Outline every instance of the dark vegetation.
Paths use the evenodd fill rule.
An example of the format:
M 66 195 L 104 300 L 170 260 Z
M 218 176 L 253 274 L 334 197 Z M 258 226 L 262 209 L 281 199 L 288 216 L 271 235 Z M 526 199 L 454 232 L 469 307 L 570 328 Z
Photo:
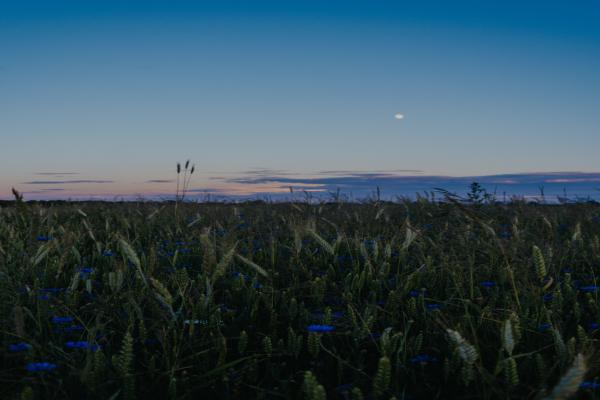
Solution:
M 433 202 L 422 199 L 415 202 L 309 203 L 178 204 L 170 203 L 3 203 L 0 209 L 0 295 L 1 341 L 0 392 L 3 398 L 41 399 L 248 398 L 328 399 L 533 398 L 599 398 L 599 340 L 600 205 L 591 203 L 556 206 L 524 203 L 496 204 L 474 201 L 469 206 L 455 201 Z

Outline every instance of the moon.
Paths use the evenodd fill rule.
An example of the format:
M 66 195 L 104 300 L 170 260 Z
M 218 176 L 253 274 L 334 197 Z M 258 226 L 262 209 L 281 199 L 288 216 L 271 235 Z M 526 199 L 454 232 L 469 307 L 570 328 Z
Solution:
M 401 113 L 399 112 L 395 114 L 394 117 L 399 120 L 402 120 L 404 117 L 405 116 Z

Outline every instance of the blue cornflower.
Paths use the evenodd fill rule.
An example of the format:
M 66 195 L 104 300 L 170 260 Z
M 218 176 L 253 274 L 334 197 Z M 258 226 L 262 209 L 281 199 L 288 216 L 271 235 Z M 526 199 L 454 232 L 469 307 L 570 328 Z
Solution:
M 224 229 L 216 229 L 215 232 L 217 235 L 221 237 L 225 235 L 228 232 Z
M 507 231 L 501 231 L 498 233 L 498 237 L 502 239 L 507 239 L 511 238 L 512 234 L 511 232 Z
M 596 285 L 587 285 L 589 286 L 584 286 L 579 288 L 579 290 L 585 293 L 593 293 L 597 291 L 600 287 Z
M 600 324 L 596 322 L 593 322 L 588 324 L 588 328 L 591 332 L 592 331 L 600 329 Z
M 78 270 L 80 277 L 85 278 L 86 278 L 93 272 L 93 268 L 89 267 L 82 267 Z
M 343 317 L 344 313 L 340 311 L 336 311 L 331 313 L 331 317 L 335 319 L 338 319 Z
M 417 298 L 422 295 L 424 296 L 429 292 L 425 289 L 420 289 L 422 290 L 412 290 L 408 293 L 409 297 Z
M 553 295 L 549 293 L 550 294 L 545 294 L 543 297 L 543 301 L 546 303 L 551 302 L 553 299 Z
M 435 363 L 439 361 L 436 357 L 426 354 L 420 354 L 411 358 L 410 361 L 413 364 L 418 364 L 425 365 L 431 363 Z
M 53 317 L 51 321 L 54 324 L 65 324 L 73 322 L 73 317 L 69 317 L 68 316 L 64 317 Z
M 538 331 L 540 332 L 544 332 L 548 330 L 552 327 L 552 324 L 550 323 L 541 323 L 537 328 Z
M 89 342 L 85 341 L 69 341 L 65 343 L 65 347 L 73 349 L 90 349 L 91 351 L 95 351 L 99 349 L 99 345 L 95 344 L 90 344 Z
M 48 293 L 57 293 L 65 291 L 65 288 L 43 288 L 38 290 L 41 292 Z
M 376 243 L 376 241 L 374 240 L 368 240 L 370 239 L 362 241 L 367 248 L 372 249 L 375 247 Z
M 28 350 L 31 349 L 31 345 L 27 344 L 29 343 L 22 342 L 21 343 L 13 344 L 9 345 L 8 350 L 12 353 L 23 352 Z
M 102 255 L 106 257 L 111 257 L 113 256 L 113 252 L 111 250 L 107 250 L 103 252 Z
M 589 381 L 585 381 L 581 383 L 579 387 L 582 389 L 600 389 L 600 383 L 596 382 Z
M 496 282 L 492 281 L 481 281 L 480 284 L 483 288 L 484 287 L 490 288 L 496 286 Z
M 26 365 L 26 370 L 30 372 L 38 372 L 49 371 L 53 370 L 57 367 L 56 364 L 51 363 L 47 362 L 31 362 Z
M 236 278 L 240 277 L 243 278 L 244 281 L 248 282 L 250 279 L 251 278 L 246 275 L 245 275 L 238 271 L 234 271 L 232 274 L 233 277 Z
M 315 324 L 307 326 L 307 330 L 310 332 L 330 332 L 336 329 L 334 328 L 336 327 L 329 325 L 324 325 Z
M 51 238 L 51 237 L 43 235 L 38 235 L 40 236 L 37 236 L 36 240 L 40 242 L 46 242 L 52 239 Z
M 438 310 L 443 306 L 440 304 L 435 303 L 431 303 L 426 305 L 427 310 L 431 311 Z
M 67 333 L 74 332 L 78 332 L 83 331 L 83 327 L 79 325 L 70 325 L 72 326 L 64 327 L 62 330 Z

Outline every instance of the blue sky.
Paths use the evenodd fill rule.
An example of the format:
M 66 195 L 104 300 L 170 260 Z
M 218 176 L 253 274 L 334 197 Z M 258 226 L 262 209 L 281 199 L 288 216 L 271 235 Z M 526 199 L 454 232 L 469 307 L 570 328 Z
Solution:
M 340 177 L 322 171 L 346 171 L 348 178 L 364 173 L 430 176 L 470 176 L 563 171 L 600 172 L 598 157 L 600 116 L 600 4 L 593 1 L 508 1 L 490 3 L 479 1 L 212 1 L 89 1 L 2 1 L 0 5 L 0 197 L 9 197 L 11 185 L 35 198 L 135 195 L 155 195 L 172 192 L 174 171 L 174 162 L 189 158 L 196 163 L 194 190 L 212 189 L 220 193 L 270 192 L 278 181 L 251 183 L 245 177 L 259 170 L 276 179 L 292 174 L 302 180 Z M 405 114 L 404 120 L 393 119 L 396 111 Z M 75 174 L 52 177 L 52 172 Z

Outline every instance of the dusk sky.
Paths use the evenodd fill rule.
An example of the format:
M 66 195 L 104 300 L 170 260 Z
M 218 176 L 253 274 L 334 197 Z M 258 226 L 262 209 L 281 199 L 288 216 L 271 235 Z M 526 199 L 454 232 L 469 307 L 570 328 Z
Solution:
M 281 1 L 50 1 L 0 0 L 0 198 L 11 198 L 11 186 L 25 193 L 26 198 L 82 198 L 144 195 L 148 197 L 174 195 L 175 162 L 190 159 L 196 166 L 191 193 L 231 194 L 284 193 L 289 186 L 320 191 L 340 189 L 358 193 L 379 186 L 389 193 L 402 192 L 404 187 L 425 189 L 434 177 L 474 177 L 502 175 L 483 179 L 510 187 L 537 176 L 532 187 L 540 185 L 590 184 L 580 195 L 600 187 L 600 2 L 596 1 Z M 451 180 L 465 186 L 470 179 Z M 405 118 L 393 118 L 399 111 Z

